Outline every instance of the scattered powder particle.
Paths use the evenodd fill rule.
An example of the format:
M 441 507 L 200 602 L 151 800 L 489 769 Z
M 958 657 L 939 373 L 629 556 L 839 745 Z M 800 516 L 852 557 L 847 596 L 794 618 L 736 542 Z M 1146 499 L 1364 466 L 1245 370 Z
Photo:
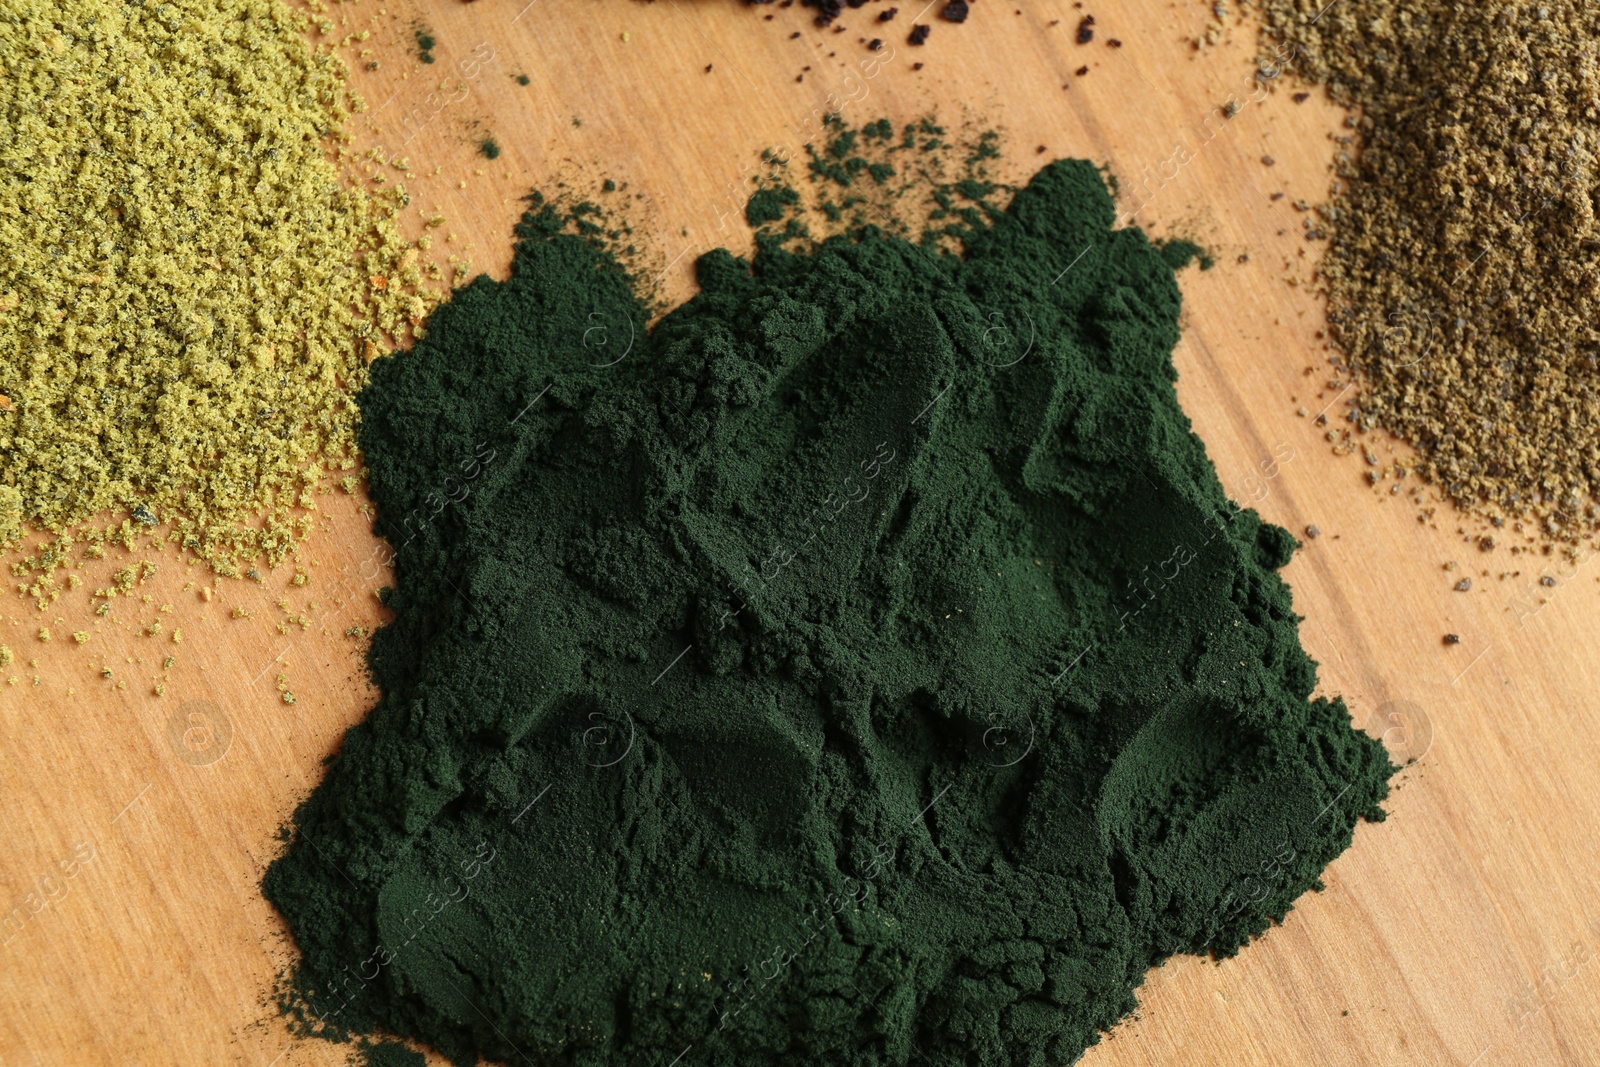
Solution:
M 746 205 L 746 220 L 754 227 L 781 220 L 788 209 L 800 201 L 799 193 L 787 186 L 774 186 L 759 190 L 751 196 Z
M 22 535 L 24 518 L 22 494 L 11 485 L 0 485 L 0 549 L 19 539 Z M 4 414 L 0 412 L 0 427 L 8 426 Z
M 499 157 L 501 151 L 496 141 L 491 137 L 486 137 L 479 143 L 479 149 L 482 155 L 489 159 L 495 159 Z
M 914 24 L 908 36 L 908 43 L 917 46 L 923 45 L 926 41 L 931 31 L 931 26 L 924 24 Z M 915 64 L 919 68 L 921 64 Z
M 42 642 L 49 642 L 51 639 L 51 630 L 47 627 L 41 627 L 37 632 L 37 639 Z
M 364 1041 L 359 1051 L 360 1059 L 360 1067 L 426 1067 L 426 1058 L 421 1054 L 395 1041 Z
M 80 644 L 85 643 L 90 639 L 90 634 L 85 631 L 74 631 L 72 636 L 73 636 L 74 641 Z
M 9 666 L 14 660 L 14 654 L 11 648 L 6 645 L 0 645 L 0 667 Z

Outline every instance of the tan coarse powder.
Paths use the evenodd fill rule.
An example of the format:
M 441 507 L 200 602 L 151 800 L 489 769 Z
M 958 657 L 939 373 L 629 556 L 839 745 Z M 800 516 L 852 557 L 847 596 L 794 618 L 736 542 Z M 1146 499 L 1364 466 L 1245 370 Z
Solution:
M 1323 268 L 1332 335 L 1362 385 L 1347 414 L 1357 431 L 1382 428 L 1415 446 L 1420 470 L 1458 504 L 1491 518 L 1531 517 L 1547 537 L 1565 541 L 1597 525 L 1593 501 L 1600 484 L 1600 229 L 1593 202 L 1600 137 L 1600 7 L 1577 0 L 1482 4 L 1416 0 L 1263 0 L 1265 45 L 1275 52 L 1285 40 L 1295 48 L 1294 71 L 1326 85 L 1334 100 L 1351 106 L 1360 141 L 1339 152 L 1334 197 L 1322 210 L 1332 241 Z
M 59 532 L 110 509 L 126 532 L 171 522 L 170 535 L 227 573 L 261 552 L 274 561 L 307 529 L 316 494 L 355 472 L 353 391 L 364 382 L 366 362 L 425 316 L 439 294 L 420 288 L 416 259 L 392 222 L 405 190 L 395 187 L 381 201 L 340 185 L 343 120 L 361 104 L 348 95 L 342 62 L 303 37 L 305 17 L 276 0 L 73 0 L 14 0 L 0 16 L 0 457 L 0 545 L 21 535 L 25 522 Z

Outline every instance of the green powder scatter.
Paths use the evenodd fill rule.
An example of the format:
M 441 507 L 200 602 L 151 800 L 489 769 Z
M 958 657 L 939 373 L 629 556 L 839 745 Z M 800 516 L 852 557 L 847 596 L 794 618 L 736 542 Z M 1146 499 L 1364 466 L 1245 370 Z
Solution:
M 509 280 L 476 279 L 436 313 L 424 342 L 376 366 L 360 401 L 379 531 L 397 547 L 394 622 L 375 634 L 370 665 L 383 694 L 368 720 L 352 729 L 263 883 L 303 952 L 295 982 L 311 1029 L 387 1031 L 427 1042 L 457 1062 L 740 1065 L 1069 1064 L 1130 1010 L 1147 970 L 1175 953 L 1231 954 L 1283 916 L 1380 807 L 1393 766 L 1337 700 L 1319 699 L 1282 569 L 1296 545 L 1289 533 L 1230 503 L 1177 401 L 1173 361 L 1181 299 L 1173 269 L 1195 251 L 1112 228 L 1114 205 L 1089 163 L 1049 164 L 955 257 L 871 228 L 798 254 L 768 248 L 749 263 L 717 250 L 697 261 L 700 293 L 650 330 L 624 270 L 538 201 L 523 222 Z M 633 345 L 622 355 L 583 342 L 598 326 Z
M 499 157 L 501 151 L 496 141 L 491 137 L 485 137 L 480 143 L 480 153 L 489 159 L 495 159 Z
M 870 140 L 882 140 L 886 141 L 892 139 L 894 135 L 894 127 L 888 118 L 881 118 L 862 127 L 861 136 Z
M 23 521 L 50 531 L 68 530 L 109 509 L 173 524 L 172 535 L 228 573 L 236 556 L 280 558 L 309 528 L 318 493 L 356 468 L 353 392 L 365 381 L 366 362 L 421 319 L 437 293 L 420 291 L 416 256 L 392 224 L 403 190 L 377 198 L 341 186 L 340 132 L 353 100 L 337 57 L 306 45 L 302 17 L 276 0 L 175 0 L 145 5 L 96 0 L 64 4 L 19 0 L 0 25 L 0 395 L 0 547 L 21 535 Z
M 746 219 L 753 227 L 780 220 L 785 216 L 786 208 L 796 205 L 800 202 L 800 195 L 791 188 L 784 186 L 775 186 L 759 190 L 750 197 L 746 209 Z
M 14 487 L 7 485 L 0 485 L 0 547 L 6 546 L 21 538 L 23 531 L 23 500 L 20 492 Z
M 980 131 L 954 143 L 918 139 L 921 134 L 946 132 L 929 118 L 907 124 L 897 141 L 894 126 L 883 118 L 855 130 L 836 114 L 825 118 L 823 145 L 807 144 L 805 168 L 792 168 L 776 149 L 761 156 L 768 169 L 753 200 L 757 247 L 796 250 L 832 234 L 854 232 L 870 226 L 920 241 L 930 248 L 958 251 L 968 234 L 988 228 L 1014 189 L 988 178 L 987 163 L 998 156 L 998 133 Z M 799 201 L 763 194 L 797 184 L 809 194 Z
M 426 29 L 418 28 L 415 33 L 415 39 L 418 50 L 418 58 L 424 63 L 430 64 L 435 62 L 435 58 L 432 52 L 436 45 L 436 38 Z
M 364 1043 L 360 1049 L 360 1067 L 426 1067 L 426 1058 L 420 1053 L 398 1042 L 383 1041 Z

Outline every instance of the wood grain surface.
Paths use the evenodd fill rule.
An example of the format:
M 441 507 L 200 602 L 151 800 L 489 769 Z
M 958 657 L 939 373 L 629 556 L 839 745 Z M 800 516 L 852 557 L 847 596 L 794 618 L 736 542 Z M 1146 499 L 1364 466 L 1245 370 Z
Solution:
M 1109 165 L 1140 225 L 1207 244 L 1218 266 L 1185 274 L 1179 393 L 1232 495 L 1294 531 L 1320 527 L 1287 570 L 1324 692 L 1344 695 L 1358 720 L 1415 763 L 1398 780 L 1387 823 L 1367 827 L 1281 927 L 1222 965 L 1184 957 L 1150 974 L 1139 1011 L 1083 1059 L 1088 1066 L 1277 1064 L 1600 1064 L 1600 832 L 1595 828 L 1600 565 L 1476 548 L 1448 507 L 1422 523 L 1413 504 L 1366 485 L 1361 455 L 1333 456 L 1312 416 L 1343 409 L 1320 343 L 1321 311 L 1309 284 L 1322 244 L 1306 241 L 1296 199 L 1321 199 L 1344 115 L 1320 101 L 1253 97 L 1253 28 L 1202 52 L 1188 44 L 1210 15 L 1199 0 L 1127 0 L 1109 5 L 980 0 L 965 26 L 937 21 L 925 48 L 905 45 L 916 5 L 882 27 L 873 19 L 890 0 L 845 13 L 843 33 L 818 31 L 804 9 L 692 0 L 364 0 L 332 6 L 335 34 L 370 28 L 352 78 L 370 107 L 350 125 L 354 144 L 404 161 L 412 232 L 427 214 L 445 215 L 433 252 L 503 275 L 522 195 L 561 182 L 580 192 L 610 176 L 641 196 L 632 212 L 670 298 L 691 292 L 693 257 L 715 246 L 750 249 L 740 210 L 763 147 L 803 145 L 831 109 L 853 122 L 938 116 L 1004 130 L 1003 176 L 1019 182 L 1048 157 L 1085 157 Z M 289 1038 L 269 1001 L 289 949 L 284 928 L 257 890 L 280 827 L 318 779 L 322 761 L 374 699 L 362 669 L 363 630 L 382 621 L 373 590 L 389 575 L 358 496 L 323 497 L 317 531 L 293 563 L 254 580 L 215 581 L 168 550 L 115 551 L 74 571 L 84 583 L 39 612 L 29 596 L 0 601 L 0 638 L 18 658 L 0 673 L 0 925 L 0 1064 L 316 1064 L 345 1062 L 349 1048 Z M 159 569 L 103 618 L 87 594 L 141 559 Z M 431 66 L 414 55 L 419 25 L 438 40 Z M 1093 44 L 1073 41 L 1082 13 L 1098 18 Z M 494 161 L 477 151 L 486 135 L 503 149 Z

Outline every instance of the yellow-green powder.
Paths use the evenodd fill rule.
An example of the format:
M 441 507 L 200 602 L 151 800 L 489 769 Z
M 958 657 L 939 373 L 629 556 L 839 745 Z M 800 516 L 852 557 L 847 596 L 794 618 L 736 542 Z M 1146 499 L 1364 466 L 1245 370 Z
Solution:
M 317 489 L 355 469 L 352 392 L 386 338 L 419 322 L 438 294 L 417 289 L 417 262 L 391 221 L 403 188 L 384 203 L 342 186 L 334 156 L 349 107 L 344 68 L 331 51 L 312 49 L 302 34 L 302 16 L 276 0 L 175 0 L 141 5 L 109 0 L 12 0 L 0 22 L 0 454 L 0 545 L 17 539 L 26 523 L 61 531 L 111 508 L 135 527 L 172 521 L 174 535 L 227 572 L 241 556 L 278 556 L 307 528 Z

